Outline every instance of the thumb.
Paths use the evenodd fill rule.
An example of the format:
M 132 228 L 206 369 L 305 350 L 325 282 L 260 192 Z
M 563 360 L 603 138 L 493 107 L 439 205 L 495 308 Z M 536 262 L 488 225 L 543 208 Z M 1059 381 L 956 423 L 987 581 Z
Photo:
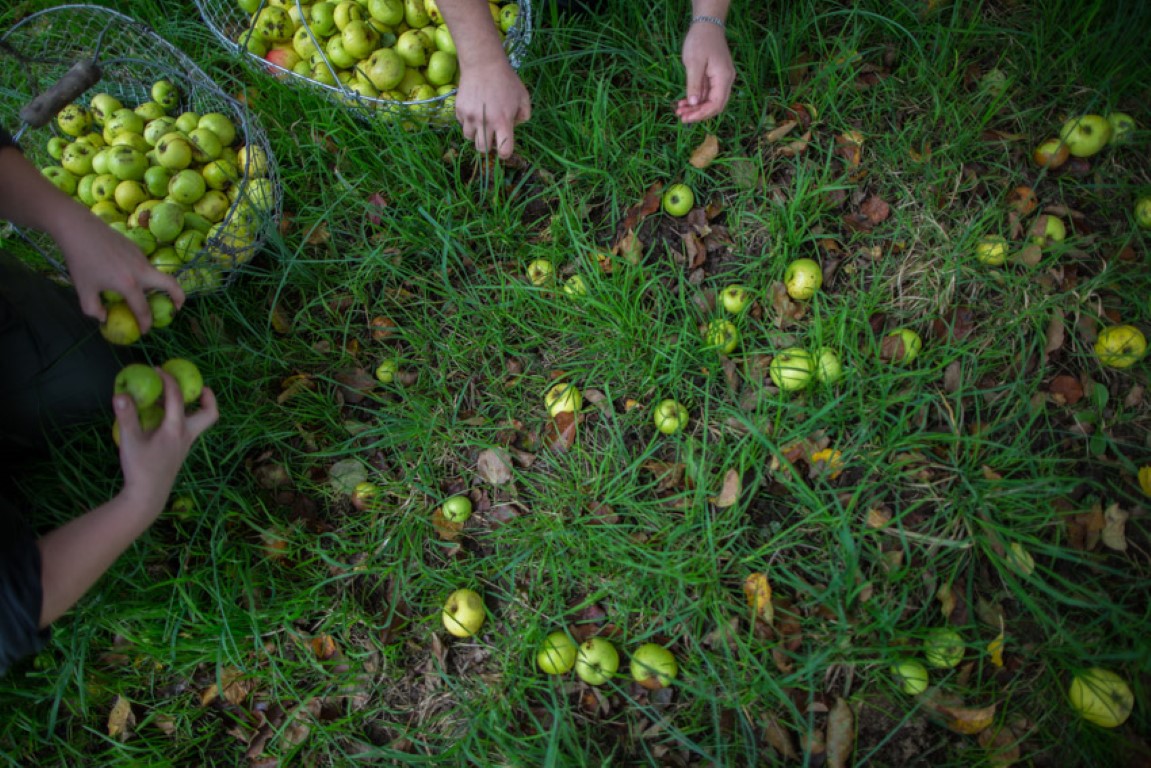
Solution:
M 98 291 L 88 290 L 78 294 L 79 303 L 81 309 L 84 314 L 101 322 L 105 322 L 107 315 L 106 309 L 100 298 Z

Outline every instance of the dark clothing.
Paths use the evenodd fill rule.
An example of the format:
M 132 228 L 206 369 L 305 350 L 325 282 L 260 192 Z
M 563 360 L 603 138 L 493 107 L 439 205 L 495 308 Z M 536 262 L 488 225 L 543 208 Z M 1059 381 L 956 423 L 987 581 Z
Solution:
M 97 322 L 82 315 L 73 292 L 32 271 L 11 254 L 0 251 L 0 493 L 17 470 L 19 463 L 44 455 L 51 433 L 102 416 L 105 426 L 111 422 L 112 382 L 122 363 L 98 332 Z M 12 502 L 0 495 L 0 675 L 15 661 L 40 650 L 48 636 L 38 628 L 42 599 L 40 554 L 34 533 Z M 0 151 L 13 144 L 9 135 L 0 128 Z

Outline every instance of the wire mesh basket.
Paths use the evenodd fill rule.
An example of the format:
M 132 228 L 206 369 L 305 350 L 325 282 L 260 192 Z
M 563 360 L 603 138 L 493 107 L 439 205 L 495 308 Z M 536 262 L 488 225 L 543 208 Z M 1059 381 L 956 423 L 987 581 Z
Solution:
M 95 169 L 107 170 L 97 159 L 92 174 L 81 156 L 88 151 L 77 147 L 69 164 L 78 190 L 72 195 L 139 244 L 158 269 L 175 274 L 187 293 L 203 293 L 226 287 L 258 251 L 281 213 L 281 186 L 266 134 L 250 111 L 228 95 L 190 59 L 147 26 L 111 9 L 88 5 L 64 5 L 27 16 L 0 37 L 0 121 L 16 135 L 26 156 L 55 181 L 63 175 L 54 169 L 63 167 L 65 147 L 87 142 L 95 148 L 92 156 L 129 144 L 146 159 L 149 173 L 157 166 L 168 169 L 136 183 L 145 190 L 148 202 L 140 201 L 139 191 L 130 184 L 122 199 L 113 194 L 111 208 L 90 202 L 111 183 L 116 191 L 121 181 L 136 180 L 138 165 L 113 165 L 117 173 L 94 174 Z M 98 82 L 74 100 L 75 114 L 88 114 L 86 132 L 64 132 L 58 116 L 42 128 L 20 123 L 19 113 L 24 105 L 58 81 L 77 61 L 96 60 L 102 73 Z M 52 240 L 40 232 L 17 230 L 27 248 L 18 249 L 23 257 L 67 280 L 67 270 Z M 122 108 L 141 115 L 145 130 L 136 132 L 135 119 L 117 112 L 116 130 L 110 133 L 107 94 Z M 153 86 L 163 81 L 175 87 L 163 94 L 168 105 L 158 107 Z M 192 200 L 199 187 L 184 171 L 189 169 L 204 180 L 204 194 Z M 161 209 L 169 216 L 166 223 L 151 215 L 162 202 L 178 207 Z M 194 154 L 185 164 L 180 136 Z M 200 128 L 206 128 L 219 139 L 217 148 Z M 100 188 L 93 176 L 113 176 Z M 172 184 L 178 175 L 188 183 L 181 187 Z M 123 159 L 136 156 L 122 151 Z M 171 154 L 160 155 L 161 146 Z
M 438 42 L 434 31 L 441 26 L 440 41 L 447 31 L 434 0 L 392 0 L 356 0 L 349 5 L 344 2 L 302 3 L 298 0 L 194 0 L 206 24 L 230 52 L 242 57 L 254 70 L 289 84 L 315 88 L 363 118 L 393 120 L 408 126 L 450 124 L 453 119 L 458 70 L 450 83 L 442 75 L 432 77 L 429 64 L 418 64 L 419 57 L 405 59 L 405 79 L 391 88 L 395 57 L 372 68 L 368 61 L 381 50 L 399 50 L 406 30 L 421 31 L 433 39 L 424 46 L 425 58 L 442 51 L 451 55 L 451 60 L 440 58 L 448 66 L 454 66 L 454 42 L 447 33 L 447 43 Z M 519 70 L 532 34 L 532 8 L 529 0 L 493 0 L 488 4 L 504 36 L 504 49 L 513 68 Z M 362 23 L 356 30 L 368 36 L 368 42 L 358 41 L 366 55 L 354 56 L 346 49 L 335 51 L 332 41 L 345 39 L 347 24 Z M 316 6 L 326 6 L 335 11 L 334 18 L 316 18 Z M 407 12 L 408 6 L 426 10 L 427 20 L 412 18 L 420 12 Z M 403 9 L 405 21 L 391 23 L 396 8 Z M 280 30 L 272 38 L 262 33 L 273 28 Z M 507 13 L 514 11 L 514 21 L 508 21 Z M 501 27 L 500 12 L 506 17 Z

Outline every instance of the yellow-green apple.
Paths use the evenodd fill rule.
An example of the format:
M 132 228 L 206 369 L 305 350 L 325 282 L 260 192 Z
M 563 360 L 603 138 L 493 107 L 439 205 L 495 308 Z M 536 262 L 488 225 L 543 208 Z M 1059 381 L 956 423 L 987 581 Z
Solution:
M 688 185 L 681 183 L 669 185 L 662 197 L 662 206 L 665 212 L 672 216 L 681 217 L 686 215 L 694 205 L 694 193 Z
M 774 384 L 782 391 L 794 391 L 806 388 L 814 378 L 815 364 L 810 354 L 804 349 L 796 347 L 783 350 L 774 355 L 769 366 L 769 375 Z
M 1067 144 L 1070 154 L 1076 157 L 1088 157 L 1097 153 L 1106 146 L 1111 137 L 1112 130 L 1111 125 L 1105 117 L 1093 113 L 1072 118 L 1066 121 L 1060 131 L 1059 137 Z
M 1053 215 L 1045 214 L 1038 217 L 1030 229 L 1030 237 L 1031 241 L 1042 248 L 1052 242 L 1062 242 L 1066 236 L 1066 228 L 1062 220 Z
M 441 616 L 444 627 L 451 635 L 461 638 L 469 637 L 477 633 L 484 623 L 485 617 L 485 609 L 481 596 L 473 590 L 465 588 L 457 590 L 450 594 L 441 611 Z
M 561 675 L 566 673 L 574 667 L 577 654 L 577 646 L 573 639 L 564 631 L 557 631 L 548 635 L 537 654 L 536 661 L 540 670 L 549 675 Z
M 1111 368 L 1122 369 L 1129 367 L 1141 359 L 1146 351 L 1147 343 L 1144 334 L 1133 325 L 1112 325 L 1100 331 L 1095 342 L 1094 350 L 1101 364 Z
M 115 394 L 128 394 L 136 404 L 137 409 L 143 409 L 155 403 L 163 392 L 163 380 L 158 372 L 151 366 L 140 363 L 134 363 L 126 366 L 119 371 L 113 380 L 113 389 Z
M 552 386 L 545 395 L 545 404 L 549 413 L 553 418 L 564 412 L 578 412 L 582 405 L 582 394 L 574 384 L 562 382 Z
M 885 338 L 882 351 L 884 357 L 892 362 L 909 363 L 917 357 L 922 347 L 922 340 L 918 333 L 909 328 L 899 328 L 888 333 Z
M 1072 707 L 1081 717 L 1094 724 L 1106 728 L 1114 728 L 1123 724 L 1129 717 L 1134 707 L 1134 696 L 1127 682 L 1115 672 L 1095 666 L 1077 673 L 1073 677 L 1068 690 L 1068 697 Z
M 664 646 L 654 643 L 645 643 L 636 648 L 630 659 L 630 672 L 633 679 L 642 686 L 650 690 L 657 690 L 668 686 L 678 673 L 678 665 L 674 654 Z
M 1009 246 L 1007 240 L 1000 235 L 990 234 L 980 238 L 975 247 L 975 254 L 978 261 L 986 265 L 993 266 L 1002 265 L 1007 259 L 1009 252 Z
M 818 349 L 814 356 L 814 377 L 819 383 L 830 385 L 838 381 L 842 375 L 842 364 L 836 352 L 829 347 L 823 346 Z
M 738 284 L 733 284 L 725 287 L 720 293 L 721 304 L 728 313 L 737 314 L 743 311 L 751 302 L 752 298 L 752 294 L 745 286 Z
M 956 630 L 944 627 L 938 627 L 929 631 L 924 641 L 924 653 L 925 659 L 930 666 L 938 668 L 953 668 L 961 662 L 965 654 L 965 646 L 962 638 Z
M 399 368 L 398 361 L 392 358 L 389 358 L 382 361 L 377 367 L 375 373 L 376 379 L 383 384 L 389 384 L 393 383 L 398 372 Z
M 536 286 L 543 286 L 550 285 L 555 280 L 555 268 L 550 260 L 543 258 L 539 258 L 532 261 L 527 268 L 527 275 L 531 283 Z
M 929 673 L 925 666 L 917 661 L 911 660 L 905 660 L 892 665 L 891 671 L 899 682 L 902 692 L 914 696 L 923 693 L 929 685 Z
M 681 431 L 687 424 L 689 420 L 689 415 L 686 407 L 672 399 L 665 399 L 660 402 L 653 411 L 653 422 L 658 431 L 670 435 Z
M 577 651 L 577 656 L 575 666 L 575 672 L 580 679 L 592 686 L 599 686 L 609 681 L 615 674 L 618 669 L 620 660 L 618 652 L 612 643 L 604 637 L 595 636 L 581 643 Z
M 472 503 L 469 497 L 461 494 L 457 494 L 445 500 L 441 505 L 441 513 L 444 519 L 454 523 L 462 523 L 467 521 L 471 517 L 473 509 Z
M 568 278 L 563 285 L 563 292 L 567 295 L 575 297 L 585 296 L 589 293 L 587 285 L 582 276 L 575 274 Z
M 798 300 L 806 300 L 811 298 L 821 286 L 823 281 L 821 266 L 810 258 L 800 258 L 790 263 L 785 271 L 784 282 L 788 295 L 792 298 Z
M 1107 114 L 1107 120 L 1112 129 L 1110 143 L 1115 144 L 1122 144 L 1129 143 L 1136 128 L 1136 124 L 1134 118 L 1125 112 L 1114 111 Z
M 1136 223 L 1140 228 L 1147 229 L 1151 229 L 1151 195 L 1144 195 L 1137 199 L 1134 209 L 1134 216 Z
M 161 369 L 173 377 L 179 386 L 183 402 L 189 404 L 199 400 L 204 384 L 202 375 L 197 366 L 191 361 L 184 358 L 173 358 L 166 361 L 161 365 Z
M 738 347 L 740 340 L 740 335 L 737 327 L 729 320 L 720 318 L 710 321 L 704 335 L 704 340 L 707 347 L 717 349 L 724 354 L 730 354 Z

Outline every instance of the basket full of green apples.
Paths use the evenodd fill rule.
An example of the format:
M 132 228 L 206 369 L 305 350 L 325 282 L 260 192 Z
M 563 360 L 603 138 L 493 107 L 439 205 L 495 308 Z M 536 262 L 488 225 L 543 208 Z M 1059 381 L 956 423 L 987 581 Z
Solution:
M 280 216 L 281 190 L 266 135 L 252 114 L 227 94 L 188 57 L 143 24 L 107 8 L 87 5 L 60 6 L 25 17 L 0 38 L 0 123 L 17 136 L 25 155 L 58 187 L 88 206 L 94 213 L 137 244 L 156 268 L 175 275 L 189 294 L 224 288 L 255 255 Z M 18 116 L 29 101 L 51 89 L 78 61 L 97 63 L 99 80 L 59 109 L 43 126 L 22 124 Z M 50 238 L 35 232 L 19 232 L 26 247 L 19 249 L 30 260 L 67 278 L 66 269 Z
M 288 83 L 314 87 L 353 110 L 359 117 L 395 119 L 408 126 L 449 123 L 454 115 L 454 98 L 459 80 L 456 44 L 436 0 L 320 0 L 312 3 L 299 0 L 195 0 L 204 21 L 225 46 L 260 71 Z M 531 6 L 528 0 L 492 0 L 487 5 L 512 67 L 520 68 L 532 31 Z

